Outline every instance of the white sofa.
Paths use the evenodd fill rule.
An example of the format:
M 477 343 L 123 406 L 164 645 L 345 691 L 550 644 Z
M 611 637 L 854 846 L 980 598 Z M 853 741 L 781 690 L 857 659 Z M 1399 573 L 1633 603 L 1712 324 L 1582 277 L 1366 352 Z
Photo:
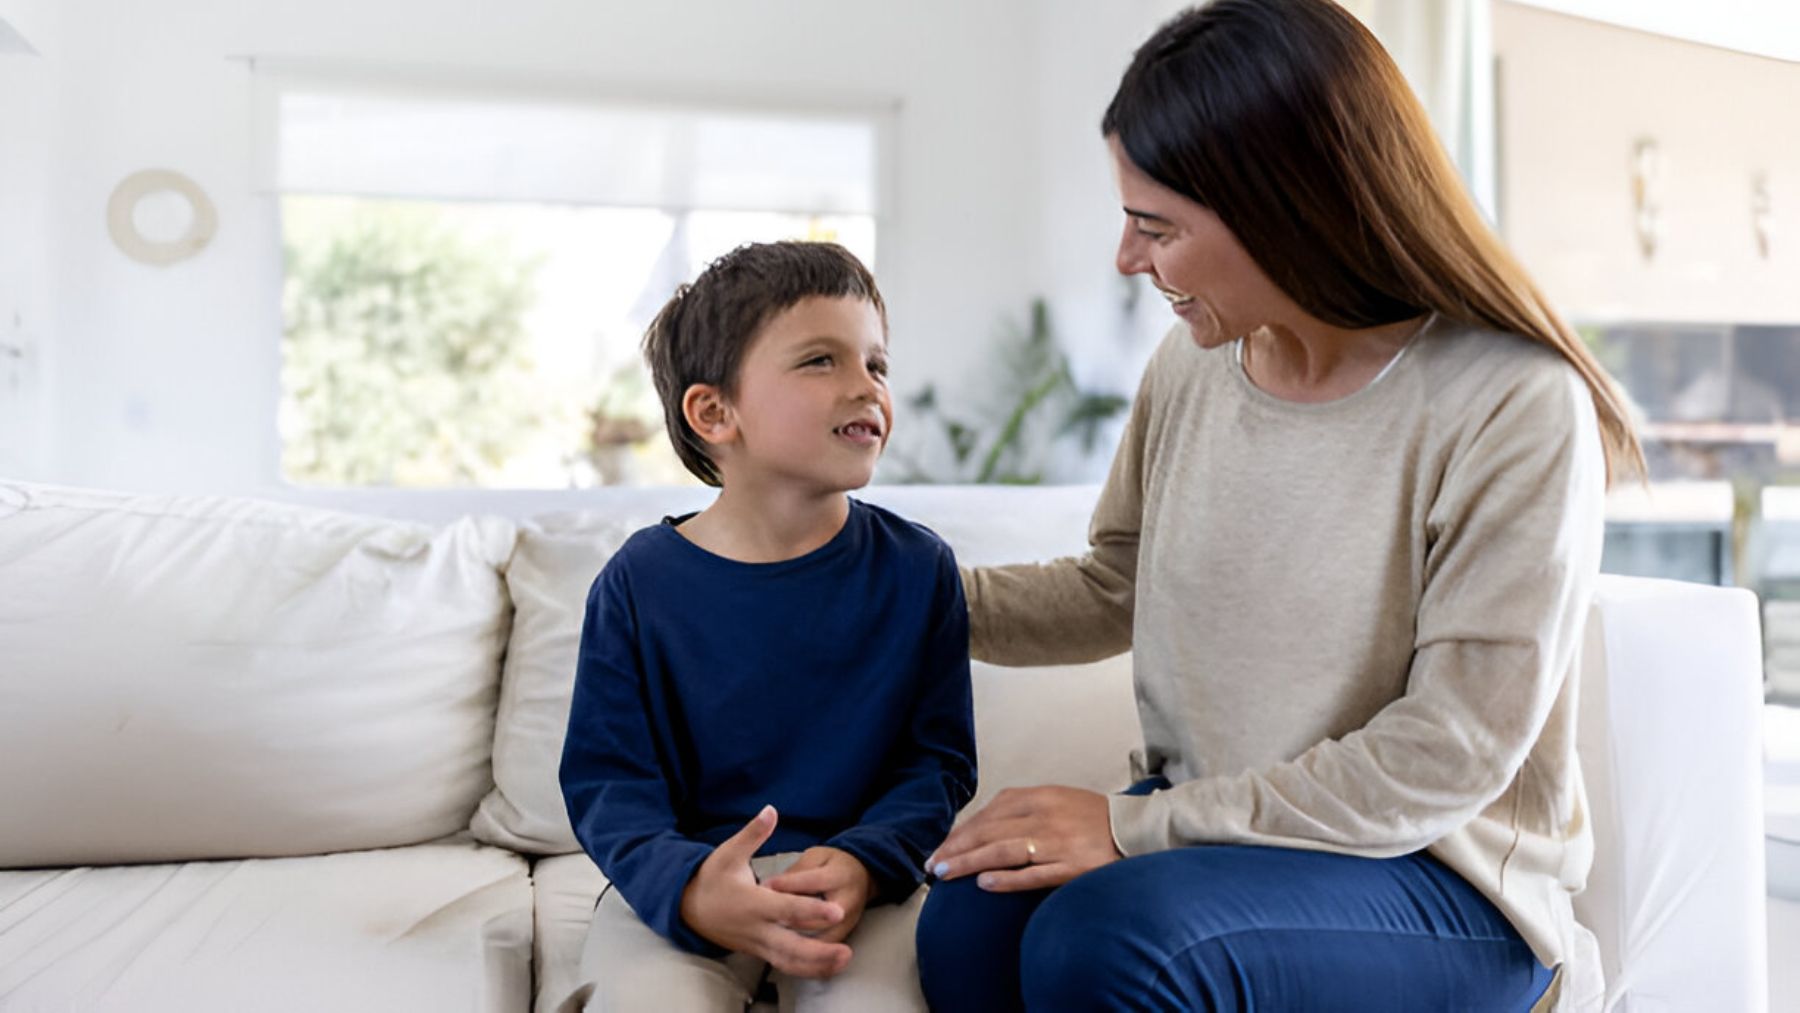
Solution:
M 0 482 L 0 1011 L 552 1011 L 574 986 L 579 945 L 602 878 L 571 838 L 555 779 L 584 590 L 609 553 L 635 528 L 705 502 L 700 488 L 596 491 L 583 512 L 514 521 L 486 516 L 430 525 L 247 500 L 136 496 Z M 1600 940 L 1617 1010 L 1761 1010 L 1766 1006 L 1759 737 L 1760 653 L 1755 604 L 1747 592 L 1606 577 L 1588 627 L 1580 737 L 1597 840 L 1594 876 L 1577 909 Z M 1124 783 L 1126 751 L 1138 741 L 1127 656 L 1095 665 L 1022 671 L 975 666 L 982 799 L 1008 784 L 1058 782 L 1108 790 Z M 1080 550 L 1095 490 L 881 487 L 866 496 L 932 525 L 971 564 L 1037 559 Z

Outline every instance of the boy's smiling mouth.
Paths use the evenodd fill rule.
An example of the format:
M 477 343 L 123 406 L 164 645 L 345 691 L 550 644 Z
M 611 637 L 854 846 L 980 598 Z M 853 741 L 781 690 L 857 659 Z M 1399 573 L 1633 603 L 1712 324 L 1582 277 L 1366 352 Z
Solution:
M 862 445 L 873 445 L 880 441 L 882 434 L 882 426 L 873 420 L 859 419 L 841 425 L 833 430 L 835 434 L 852 442 Z

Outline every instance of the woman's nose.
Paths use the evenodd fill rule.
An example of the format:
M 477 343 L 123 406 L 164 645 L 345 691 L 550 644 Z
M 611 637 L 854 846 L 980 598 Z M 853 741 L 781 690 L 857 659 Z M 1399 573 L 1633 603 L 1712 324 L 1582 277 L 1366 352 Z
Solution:
M 1128 221 L 1123 229 L 1118 246 L 1115 263 L 1119 273 L 1126 275 L 1148 272 L 1149 268 L 1148 258 L 1144 246 L 1144 239 L 1136 231 L 1132 223 Z

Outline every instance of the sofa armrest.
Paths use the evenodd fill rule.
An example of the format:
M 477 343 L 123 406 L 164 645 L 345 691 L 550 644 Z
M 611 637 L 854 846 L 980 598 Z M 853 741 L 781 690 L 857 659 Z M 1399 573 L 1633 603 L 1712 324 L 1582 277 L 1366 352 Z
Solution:
M 1597 589 L 1584 644 L 1577 738 L 1594 828 L 1595 856 L 1587 890 L 1576 899 L 1576 916 L 1597 936 L 1607 980 L 1608 1010 L 1721 1009 L 1760 1011 L 1767 1008 L 1767 955 L 1761 781 L 1762 657 L 1756 597 L 1748 591 L 1662 580 L 1604 575 Z

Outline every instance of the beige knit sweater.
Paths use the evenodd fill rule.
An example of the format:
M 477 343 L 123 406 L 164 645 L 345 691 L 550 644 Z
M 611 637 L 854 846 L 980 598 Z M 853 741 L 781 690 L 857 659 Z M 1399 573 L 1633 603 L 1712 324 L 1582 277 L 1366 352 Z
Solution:
M 1231 346 L 1203 351 L 1178 327 L 1152 357 L 1091 526 L 1087 556 L 965 572 L 975 657 L 1009 665 L 1081 662 L 1131 650 L 1146 751 L 1133 759 L 1136 773 L 1164 773 L 1176 787 L 1146 797 L 1111 797 L 1112 833 L 1127 856 L 1194 843 L 1251 843 L 1386 858 L 1426 848 L 1495 901 L 1546 965 L 1560 965 L 1561 1009 L 1591 1005 L 1600 981 L 1592 937 L 1574 922 L 1570 897 L 1583 886 L 1593 851 L 1575 745 L 1575 660 L 1602 544 L 1604 464 L 1592 401 L 1577 373 L 1554 351 L 1517 337 L 1440 322 L 1421 334 L 1381 378 L 1353 395 L 1320 405 L 1282 401 L 1252 385 Z

